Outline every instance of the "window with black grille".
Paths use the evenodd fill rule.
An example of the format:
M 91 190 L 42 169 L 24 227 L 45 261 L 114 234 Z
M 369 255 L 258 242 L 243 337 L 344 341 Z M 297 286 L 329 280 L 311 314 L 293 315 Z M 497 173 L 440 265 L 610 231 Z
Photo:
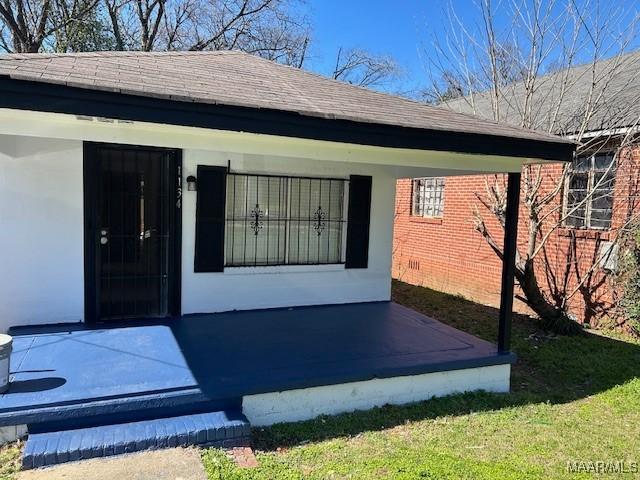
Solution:
M 424 178 L 417 178 L 413 179 L 413 192 L 412 215 L 424 217 L 439 217 L 443 215 L 444 199 L 444 188 L 445 182 L 443 177 L 426 177 Z
M 578 156 L 569 167 L 565 188 L 564 210 L 565 222 L 566 226 L 577 228 L 608 229 L 611 225 L 613 201 L 613 194 L 615 175 L 615 158 L 613 153 L 597 153 L 599 154 Z
M 225 266 L 305 265 L 332 264 L 344 263 L 345 201 L 345 192 L 348 181 L 343 179 L 316 178 L 231 173 L 227 175 L 226 204 L 225 253 Z

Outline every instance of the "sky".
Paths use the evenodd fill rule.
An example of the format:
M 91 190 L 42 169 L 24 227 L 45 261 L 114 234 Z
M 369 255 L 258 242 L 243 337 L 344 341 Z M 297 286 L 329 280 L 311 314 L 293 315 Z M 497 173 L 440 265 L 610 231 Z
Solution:
M 433 51 L 433 37 L 444 38 L 447 30 L 448 10 L 451 5 L 465 24 L 478 23 L 479 19 L 472 0 L 307 0 L 310 19 L 313 27 L 313 45 L 307 67 L 322 73 L 330 73 L 334 66 L 337 52 L 340 47 L 349 48 L 356 47 L 365 49 L 373 53 L 391 55 L 399 64 L 403 73 L 402 77 L 381 89 L 413 96 L 429 84 L 429 56 Z M 619 23 L 624 26 L 640 13 L 640 0 L 600 0 L 605 8 L 616 8 L 627 16 Z M 590 8 L 599 0 L 566 0 L 581 9 Z M 493 5 L 509 5 L 508 0 L 496 0 Z M 498 20 L 506 25 L 511 14 L 510 9 L 506 17 Z M 640 42 L 636 41 L 632 47 L 638 48 Z
M 428 36 L 425 24 L 439 21 L 446 3 L 442 0 L 311 0 L 309 7 L 313 30 L 314 45 L 309 63 L 312 69 L 325 73 L 333 69 L 337 53 L 339 48 L 362 48 L 377 54 L 388 54 L 395 58 L 403 70 L 403 78 L 388 88 L 395 89 L 406 89 L 417 88 L 424 76 L 424 63 L 421 59 L 421 51 Z

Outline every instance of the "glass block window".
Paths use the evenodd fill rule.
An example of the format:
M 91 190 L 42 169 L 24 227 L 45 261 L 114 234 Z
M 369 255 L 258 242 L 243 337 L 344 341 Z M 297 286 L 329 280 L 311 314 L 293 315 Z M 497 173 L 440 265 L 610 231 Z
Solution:
M 424 217 L 439 217 L 443 215 L 444 199 L 444 189 L 445 181 L 443 177 L 426 177 L 413 179 L 413 192 L 412 215 Z
M 345 179 L 336 179 L 258 175 L 229 173 L 227 177 L 226 221 L 225 238 L 225 266 L 299 265 L 343 263 L 345 220 Z
M 566 226 L 577 228 L 608 229 L 611 225 L 615 176 L 615 158 L 613 153 L 599 153 L 592 155 L 578 156 L 569 167 L 569 171 L 565 187 L 564 205 Z

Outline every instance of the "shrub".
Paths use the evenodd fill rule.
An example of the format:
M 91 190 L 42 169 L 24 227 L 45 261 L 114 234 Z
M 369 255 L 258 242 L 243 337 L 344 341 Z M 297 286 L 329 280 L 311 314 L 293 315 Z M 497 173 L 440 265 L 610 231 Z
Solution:
M 640 222 L 636 222 L 619 238 L 619 267 L 617 283 L 621 291 L 621 297 L 619 303 L 624 319 L 624 325 L 633 333 L 637 335 L 640 334 Z

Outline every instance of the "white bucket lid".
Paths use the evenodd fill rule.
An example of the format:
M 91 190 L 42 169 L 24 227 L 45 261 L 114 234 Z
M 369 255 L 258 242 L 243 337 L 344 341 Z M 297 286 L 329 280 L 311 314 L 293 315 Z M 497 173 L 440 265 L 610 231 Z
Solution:
M 10 335 L 4 334 L 0 334 L 0 348 L 4 347 L 11 344 L 13 339 Z

